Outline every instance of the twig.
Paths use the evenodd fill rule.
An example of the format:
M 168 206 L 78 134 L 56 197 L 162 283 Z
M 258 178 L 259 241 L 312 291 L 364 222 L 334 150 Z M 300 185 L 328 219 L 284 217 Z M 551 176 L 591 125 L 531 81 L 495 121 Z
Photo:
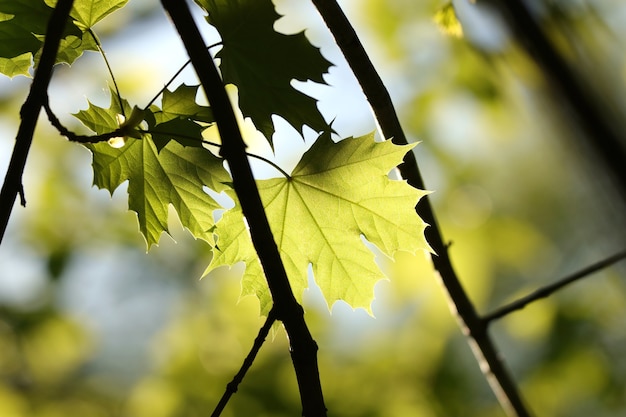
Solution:
M 124 129 L 119 128 L 111 132 L 98 135 L 79 135 L 71 131 L 61 124 L 61 123 L 51 109 L 49 103 L 47 94 L 42 104 L 50 122 L 58 131 L 70 141 L 86 144 L 87 143 L 97 143 L 107 141 L 112 138 L 117 137 L 124 137 Z
M 276 319 L 273 308 L 269 313 L 264 324 L 259 331 L 259 333 L 255 339 L 253 346 L 251 350 L 245 359 L 240 369 L 231 382 L 227 386 L 225 392 L 210 417 L 219 417 L 232 395 L 238 391 L 238 387 L 243 380 L 244 376 L 252 365 L 272 326 Z
M 0 243 L 4 236 L 16 197 L 20 195 L 21 202 L 25 203 L 22 180 L 24 170 L 40 110 L 46 98 L 47 91 L 60 42 L 66 22 L 73 4 L 73 0 L 59 0 L 51 15 L 47 28 L 41 58 L 36 70 L 29 94 L 20 110 L 21 122 L 16 137 L 16 141 L 14 149 L 0 194 Z
M 418 203 L 416 210 L 423 220 L 430 225 L 425 232 L 426 239 L 437 255 L 432 255 L 433 267 L 438 271 L 449 298 L 452 311 L 456 314 L 461 328 L 468 337 L 470 345 L 484 375 L 506 413 L 510 416 L 525 417 L 530 415 L 508 371 L 500 358 L 483 322 L 478 315 L 461 284 L 452 265 L 433 210 L 427 197 L 423 197 Z M 354 29 L 340 7 L 335 0 L 312 0 L 336 41 L 359 83 L 372 108 L 384 138 L 390 138 L 394 143 L 403 145 L 408 143 L 387 90 L 362 45 Z M 421 189 L 425 188 L 414 154 L 408 152 L 399 168 L 402 176 L 410 185 Z
M 233 185 L 239 199 L 243 213 L 248 223 L 252 241 L 265 274 L 274 303 L 277 319 L 283 322 L 289 339 L 291 354 L 300 393 L 304 417 L 327 417 L 321 386 L 317 361 L 317 345 L 310 333 L 304 319 L 304 312 L 294 296 L 269 225 L 258 190 L 245 153 L 245 145 L 223 83 L 211 56 L 208 52 L 186 2 L 178 0 L 162 0 L 162 4 L 170 16 L 182 40 L 211 105 L 220 134 L 223 141 L 221 153 L 229 164 L 233 180 Z
M 114 137 L 124 136 L 124 129 L 120 128 L 114 131 L 98 135 L 79 135 L 71 131 L 64 126 L 62 124 L 51 109 L 46 96 L 43 106 L 52 125 L 64 136 L 71 142 L 85 143 L 97 143 L 107 141 Z M 144 134 L 164 134 L 183 139 L 191 140 L 200 143 L 214 147 L 221 148 L 221 144 L 178 133 L 163 132 L 163 131 L 156 132 L 148 129 L 137 129 L 138 132 Z M 246 151 L 246 155 L 266 163 L 274 168 L 286 178 L 291 178 L 291 176 L 277 164 L 269 159 Z
M 158 98 L 173 82 L 183 71 L 191 62 L 191 60 L 187 60 L 175 73 L 164 86 L 148 103 L 143 109 L 148 109 Z M 222 41 L 211 44 L 207 47 L 207 51 L 211 49 L 222 44 Z
M 487 323 L 507 315 L 515 311 L 523 309 L 527 305 L 540 299 L 545 298 L 569 284 L 586 277 L 626 258 L 626 251 L 623 251 L 596 263 L 592 264 L 577 272 L 561 279 L 551 284 L 541 288 L 517 300 L 499 308 L 483 317 L 483 320 Z
M 112 81 L 115 89 L 118 102 L 123 116 L 126 117 L 123 102 L 119 88 L 119 87 L 112 69 L 105 52 L 100 41 L 93 30 L 90 27 L 87 31 L 93 39 L 95 43 L 97 48 L 101 55 L 104 61 Z

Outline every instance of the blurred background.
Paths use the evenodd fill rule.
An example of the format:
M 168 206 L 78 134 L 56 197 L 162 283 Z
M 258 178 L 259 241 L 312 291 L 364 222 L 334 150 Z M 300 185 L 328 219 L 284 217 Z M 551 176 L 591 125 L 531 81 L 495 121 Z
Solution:
M 172 239 L 166 236 L 147 254 L 133 213 L 128 213 L 125 188 L 113 195 L 93 187 L 89 151 L 59 137 L 42 117 L 25 172 L 26 208 L 16 206 L 0 252 L 0 417 L 123 416 L 128 417 L 192 417 L 209 415 L 240 365 L 262 323 L 255 299 L 238 297 L 241 265 L 200 278 L 210 259 L 209 247 L 182 230 L 172 212 Z M 346 0 L 341 2 L 391 93 L 409 138 L 422 142 L 414 149 L 437 214 L 458 274 L 481 314 L 626 248 L 624 193 L 613 173 L 593 152 L 594 144 L 551 79 L 489 5 L 454 2 L 464 35 L 433 20 L 445 4 L 439 1 L 379 0 Z M 391 279 L 377 283 L 373 317 L 338 302 L 330 313 L 314 286 L 305 295 L 306 318 L 319 345 L 321 375 L 330 416 L 363 417 L 503 416 L 447 306 L 443 291 L 425 255 L 400 253 L 395 260 L 377 257 Z M 614 416 L 626 413 L 626 265 L 622 262 L 505 318 L 492 327 L 493 336 L 531 409 L 540 416 Z M 623 136 L 626 70 L 626 4 L 618 0 L 586 1 L 535 0 L 527 2 L 560 54 L 595 97 L 594 105 Z M 146 103 L 187 59 L 174 32 L 156 1 L 131 0 L 128 5 L 96 26 L 125 98 L 134 104 Z M 277 29 L 289 33 L 303 30 L 334 65 L 326 78 L 330 87 L 296 83 L 320 100 L 319 107 L 341 137 L 361 135 L 376 129 L 366 101 L 315 10 L 308 2 L 277 0 Z M 245 381 L 222 415 L 227 416 L 297 416 L 302 412 L 284 333 L 280 330 L 265 345 Z M 87 107 L 87 100 L 107 106 L 109 79 L 100 55 L 90 52 L 71 67 L 57 67 L 50 93 L 52 106 L 66 125 L 81 130 L 70 114 Z M 5 173 L 30 79 L 0 79 L 0 166 Z M 279 122 L 275 157 L 263 141 L 252 144 L 253 151 L 276 159 L 286 169 L 290 169 L 315 136 L 309 131 L 304 143 L 286 123 Z M 197 83 L 192 72 L 187 70 L 180 82 Z M 207 40 L 216 35 L 206 27 Z

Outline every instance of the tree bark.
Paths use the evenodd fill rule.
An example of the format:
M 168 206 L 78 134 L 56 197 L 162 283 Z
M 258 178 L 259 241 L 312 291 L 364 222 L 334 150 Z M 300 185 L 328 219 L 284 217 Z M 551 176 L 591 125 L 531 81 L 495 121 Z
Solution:
M 249 227 L 253 243 L 266 277 L 273 300 L 277 319 L 283 322 L 290 342 L 291 355 L 298 383 L 303 409 L 303 417 L 326 417 L 326 412 L 317 363 L 317 345 L 310 333 L 304 319 L 304 312 L 294 296 L 267 218 L 245 151 L 245 145 L 223 83 L 212 58 L 208 52 L 185 1 L 175 0 L 162 0 L 162 4 L 170 16 L 181 38 L 210 103 L 222 140 L 221 154 L 228 163 L 232 174 L 234 187 Z
M 5 179 L 0 194 L 0 243 L 2 242 L 17 195 L 20 195 L 22 206 L 25 202 L 22 180 L 24 170 L 38 118 L 42 107 L 47 98 L 47 92 L 60 42 L 74 0 L 59 0 L 51 15 L 46 32 L 41 58 L 35 72 L 30 91 L 20 111 L 21 121 L 16 137 L 16 141 Z

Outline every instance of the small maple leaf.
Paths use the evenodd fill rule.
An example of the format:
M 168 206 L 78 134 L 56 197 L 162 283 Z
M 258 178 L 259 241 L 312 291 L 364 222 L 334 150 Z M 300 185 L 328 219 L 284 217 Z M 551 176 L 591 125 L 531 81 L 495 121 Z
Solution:
M 124 182 L 128 180 L 129 208 L 137 213 L 140 229 L 146 240 L 148 247 L 157 243 L 162 233 L 168 231 L 168 208 L 170 203 L 177 212 L 182 224 L 196 237 L 213 243 L 214 211 L 222 208 L 203 188 L 207 187 L 219 193 L 229 188 L 230 176 L 223 166 L 223 160 L 201 147 L 186 147 L 175 141 L 170 141 L 158 150 L 150 134 L 144 134 L 140 139 L 127 136 L 121 147 L 115 148 L 106 143 L 86 144 L 93 154 L 94 184 L 112 192 Z M 141 123 L 140 112 L 133 112 L 127 102 L 123 101 L 124 109 L 123 113 L 117 100 L 112 100 L 110 107 L 106 109 L 90 104 L 88 109 L 81 111 L 75 115 L 85 125 L 98 134 L 114 131 L 119 126 L 118 115 L 122 113 L 131 115 L 128 120 L 129 126 Z M 148 111 L 147 116 L 153 115 Z

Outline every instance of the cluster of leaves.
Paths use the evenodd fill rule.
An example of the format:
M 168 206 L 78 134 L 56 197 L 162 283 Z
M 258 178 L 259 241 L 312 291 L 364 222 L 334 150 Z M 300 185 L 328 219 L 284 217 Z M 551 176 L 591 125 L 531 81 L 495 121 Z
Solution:
M 36 0 L 23 2 L 10 0 L 0 0 L 0 36 L 3 40 L 0 44 L 0 72 L 10 77 L 18 75 L 28 75 L 34 58 L 36 63 L 41 52 L 48 21 L 57 0 Z M 93 0 L 93 1 L 76 1 L 71 13 L 72 21 L 66 25 L 65 34 L 61 42 L 56 61 L 71 64 L 87 50 L 97 50 L 98 41 L 90 29 L 98 22 L 111 13 L 125 5 L 128 0 Z
M 240 111 L 265 135 L 271 146 L 275 128 L 271 116 L 280 116 L 301 132 L 305 125 L 321 134 L 291 174 L 258 182 L 260 194 L 295 293 L 298 298 L 307 286 L 307 267 L 311 264 L 317 282 L 330 305 L 341 299 L 355 307 L 370 308 L 375 282 L 384 277 L 374 261 L 374 256 L 364 243 L 363 236 L 391 258 L 398 250 L 415 251 L 429 249 L 423 237 L 424 222 L 414 213 L 415 204 L 425 192 L 412 188 L 404 182 L 390 179 L 388 175 L 411 147 L 396 146 L 389 141 L 377 143 L 372 135 L 333 142 L 330 128 L 316 106 L 316 100 L 291 86 L 293 79 L 322 83 L 330 64 L 302 33 L 287 35 L 274 31 L 274 23 L 279 17 L 271 0 L 197 0 L 198 5 L 207 13 L 207 20 L 221 35 L 220 68 L 224 81 L 238 86 Z M 115 141 L 86 144 L 93 154 L 94 184 L 111 192 L 128 180 L 129 208 L 137 213 L 140 228 L 150 249 L 167 229 L 169 204 L 174 207 L 182 223 L 194 236 L 211 243 L 215 255 L 207 271 L 242 261 L 246 263 L 242 295 L 253 294 L 260 298 L 262 311 L 267 314 L 271 299 L 239 205 L 219 216 L 216 212 L 225 210 L 205 191 L 224 192 L 237 201 L 230 178 L 221 158 L 209 150 L 202 132 L 214 122 L 211 109 L 196 102 L 198 87 L 182 85 L 172 91 L 164 89 L 160 107 L 153 104 L 144 109 L 134 108 L 114 92 L 108 109 L 92 105 L 74 116 L 99 136 L 124 127 L 126 136 Z M 8 0 L 0 0 L 0 44 L 9 39 L 20 38 L 15 47 L 0 49 L 4 60 L 0 70 L 10 76 L 25 73 L 41 47 L 46 18 L 55 2 L 48 0 L 31 1 L 27 7 Z M 98 21 L 125 4 L 126 0 L 77 0 L 71 14 L 72 20 L 58 61 L 70 63 L 85 50 L 93 50 L 98 44 L 92 28 Z M 34 14 L 35 7 L 40 20 L 29 21 Z

